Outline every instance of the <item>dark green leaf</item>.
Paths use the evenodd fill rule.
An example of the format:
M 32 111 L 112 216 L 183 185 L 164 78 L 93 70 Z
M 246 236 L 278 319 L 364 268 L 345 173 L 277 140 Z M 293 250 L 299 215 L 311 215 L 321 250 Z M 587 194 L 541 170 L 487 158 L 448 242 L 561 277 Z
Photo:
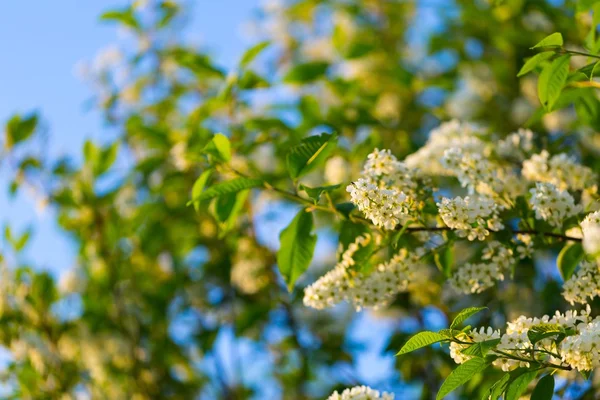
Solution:
M 6 146 L 10 149 L 15 145 L 29 138 L 34 132 L 38 123 L 38 118 L 37 114 L 33 113 L 23 117 L 20 115 L 14 115 L 8 122 L 6 128 Z
M 283 80 L 284 83 L 291 83 L 298 84 L 311 82 L 318 79 L 323 76 L 326 72 L 329 66 L 328 62 L 322 62 L 316 61 L 303 64 L 296 65 L 290 69 L 284 77 Z
M 555 384 L 553 375 L 546 375 L 539 380 L 536 386 L 533 391 L 530 400 L 551 400 L 553 396 L 554 392 L 554 386 Z
M 523 373 L 511 380 L 507 387 L 505 396 L 505 400 L 518 400 L 525 391 L 530 383 L 534 380 L 537 375 L 538 371 L 528 371 Z
M 312 188 L 300 183 L 299 188 L 307 193 L 307 194 L 315 203 L 315 204 L 319 201 L 320 197 L 323 193 L 333 191 L 341 187 L 341 184 L 325 186 L 318 187 Z
M 439 270 L 443 273 L 446 278 L 450 278 L 452 267 L 454 263 L 454 248 L 452 243 L 447 243 L 442 249 L 434 252 L 434 259 L 435 263 Z
M 478 373 L 483 372 L 489 364 L 483 358 L 473 358 L 458 366 L 455 370 L 454 369 L 445 380 L 436 396 L 436 400 L 440 400 L 453 391 L 471 379 Z
M 294 180 L 306 174 L 322 163 L 336 146 L 338 136 L 324 133 L 320 135 L 310 136 L 304 139 L 298 144 L 291 148 L 287 155 L 287 167 L 290 175 Z

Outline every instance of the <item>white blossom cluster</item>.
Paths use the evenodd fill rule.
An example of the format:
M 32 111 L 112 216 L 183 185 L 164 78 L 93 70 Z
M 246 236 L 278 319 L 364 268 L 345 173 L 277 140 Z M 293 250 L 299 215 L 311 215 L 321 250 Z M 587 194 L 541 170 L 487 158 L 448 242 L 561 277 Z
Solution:
M 367 386 L 356 386 L 356 387 L 345 389 L 341 394 L 336 391 L 331 395 L 329 396 L 327 400 L 378 400 L 376 399 L 385 400 L 394 400 L 394 395 L 390 393 L 384 392 L 380 392 L 371 388 Z
M 522 175 L 527 179 L 531 181 L 550 183 L 556 186 L 561 190 L 583 190 L 587 188 L 593 187 L 596 179 L 595 175 L 591 169 L 578 163 L 574 158 L 564 153 L 551 156 L 545 149 L 539 154 L 533 155 L 530 159 L 523 161 Z
M 583 239 L 583 246 L 586 252 L 593 255 L 598 255 L 600 252 L 600 211 L 596 211 L 587 215 L 581 223 L 580 225 L 581 227 Z
M 415 179 L 416 172 L 409 169 L 404 163 L 400 162 L 391 154 L 390 150 L 376 150 L 368 156 L 361 178 L 347 187 L 347 191 L 351 194 L 351 200 L 366 217 L 372 221 L 374 225 L 389 230 L 395 229 L 399 224 L 403 224 L 414 217 L 417 205 L 414 197 L 417 186 Z
M 410 253 L 403 249 L 388 261 L 375 266 L 372 273 L 366 274 L 349 268 L 356 263 L 353 256 L 359 248 L 367 246 L 370 240 L 370 236 L 360 236 L 342 256 L 341 261 L 330 271 L 305 289 L 304 300 L 304 305 L 318 309 L 322 309 L 333 306 L 343 301 L 349 302 L 358 310 L 367 307 L 377 309 L 386 305 L 392 300 L 397 293 L 406 291 L 412 282 L 419 281 L 421 277 L 425 277 L 421 260 L 424 250 L 420 248 Z
M 443 123 L 438 127 L 430 132 L 427 143 L 416 152 L 408 156 L 405 160 L 406 165 L 410 168 L 417 168 L 425 173 L 432 175 L 452 175 L 452 172 L 445 168 L 441 161 L 446 150 L 452 148 L 457 148 L 466 153 L 475 154 L 485 154 L 487 145 L 483 138 L 488 136 L 486 130 L 475 124 L 460 122 L 456 119 L 448 122 Z
M 488 192 L 498 192 L 502 191 L 502 183 L 498 175 L 498 166 L 490 162 L 488 158 L 479 153 L 465 153 L 462 149 L 454 147 L 449 149 L 444 152 L 442 163 L 448 170 L 453 172 L 457 177 L 462 186 L 468 188 L 469 194 L 473 194 L 484 190 Z M 485 187 L 478 190 L 479 185 Z
M 478 330 L 474 328 L 468 335 L 463 333 L 456 337 L 462 341 L 472 343 L 477 343 L 500 338 L 500 330 L 494 330 L 490 327 L 486 328 L 482 327 Z M 450 356 L 457 364 L 461 364 L 469 360 L 472 356 L 462 352 L 472 345 L 454 342 L 450 342 Z
M 533 139 L 534 135 L 532 131 L 528 129 L 521 129 L 516 132 L 509 134 L 505 139 L 498 141 L 496 151 L 502 157 L 521 160 L 525 159 L 527 153 L 530 153 L 533 149 Z
M 546 220 L 551 226 L 559 227 L 563 224 L 564 220 L 582 211 L 582 207 L 575 204 L 575 200 L 567 191 L 558 189 L 554 184 L 545 182 L 537 182 L 535 187 L 530 190 L 531 196 L 530 203 L 536 214 L 536 218 Z
M 580 371 L 590 371 L 600 366 L 600 319 L 596 318 L 595 320 L 586 324 L 583 324 L 578 327 L 579 333 L 576 335 L 567 337 L 561 344 L 562 356 L 562 360 L 573 368 Z
M 600 316 L 592 321 L 590 314 L 590 307 L 588 306 L 580 312 L 573 310 L 568 311 L 563 314 L 557 311 L 552 317 L 546 315 L 541 318 L 532 318 L 521 316 L 515 320 L 507 323 L 506 332 L 499 337 L 491 328 L 482 328 L 472 331 L 463 341 L 478 342 L 500 338 L 499 342 L 492 351 L 501 357 L 494 361 L 493 365 L 507 372 L 519 367 L 529 368 L 530 363 L 526 361 L 507 357 L 508 356 L 524 359 L 531 359 L 533 346 L 528 336 L 528 332 L 535 327 L 546 326 L 551 326 L 574 331 L 574 335 L 568 337 L 563 341 L 557 344 L 553 336 L 538 341 L 535 346 L 535 354 L 536 360 L 541 360 L 557 364 L 564 363 L 576 369 L 587 370 L 600 366 L 600 358 L 598 354 L 587 350 L 591 348 L 600 347 Z M 453 358 L 458 364 L 468 360 L 462 352 L 468 346 L 460 347 L 454 346 Z
M 517 234 L 515 244 L 516 242 L 516 250 L 517 254 L 520 259 L 530 258 L 533 257 L 534 249 L 533 244 L 533 237 L 528 234 Z
M 503 245 L 497 241 L 491 241 L 484 250 L 482 256 L 483 262 L 479 263 L 467 263 L 458 268 L 449 281 L 452 288 L 457 292 L 466 294 L 481 293 L 494 285 L 496 281 L 503 281 L 506 273 L 509 269 L 516 261 L 512 249 Z
M 476 239 L 483 240 L 489 235 L 490 231 L 498 231 L 504 227 L 498 215 L 498 205 L 491 199 L 484 196 L 466 196 L 468 197 L 443 198 L 437 205 L 441 218 L 448 227 L 455 230 L 460 237 L 466 237 L 472 241 Z
M 584 304 L 588 302 L 588 298 L 592 299 L 600 294 L 600 269 L 596 262 L 588 261 L 582 261 L 576 273 L 563 284 L 563 296 L 570 304 L 579 303 Z

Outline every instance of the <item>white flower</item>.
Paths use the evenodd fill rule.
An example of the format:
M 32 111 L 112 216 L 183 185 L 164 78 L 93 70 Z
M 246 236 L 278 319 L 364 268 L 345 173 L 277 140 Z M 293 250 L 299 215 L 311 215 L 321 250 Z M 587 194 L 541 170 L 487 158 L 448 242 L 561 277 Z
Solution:
M 583 235 L 583 246 L 586 252 L 593 255 L 598 255 L 600 252 L 600 211 L 596 211 L 587 215 L 584 219 L 580 224 Z
M 563 296 L 570 304 L 579 303 L 584 304 L 593 298 L 600 294 L 600 268 L 595 262 L 587 261 L 582 261 L 576 273 L 568 280 L 563 284 Z
M 466 237 L 471 241 L 476 239 L 483 240 L 489 235 L 489 230 L 498 231 L 504 227 L 498 216 L 498 208 L 496 204 L 492 199 L 482 196 L 468 196 L 464 198 L 460 197 L 455 197 L 454 199 L 444 198 L 437 205 L 440 215 L 446 225 L 451 229 L 455 229 L 460 237 Z
M 480 293 L 493 286 L 495 282 L 504 280 L 504 275 L 508 270 L 516 261 L 513 255 L 513 250 L 496 241 L 491 241 L 484 250 L 482 258 L 486 262 L 478 263 L 467 263 L 458 268 L 449 281 L 451 286 L 455 291 L 466 294 L 475 293 Z
M 352 388 L 346 389 L 340 394 L 336 391 L 331 395 L 329 396 L 327 400 L 375 400 L 379 399 L 384 400 L 394 400 L 394 395 L 390 393 L 385 392 L 381 392 L 374 390 L 367 386 L 357 386 Z
M 370 236 L 361 236 L 344 252 L 339 263 L 330 271 L 305 289 L 304 300 L 305 305 L 313 308 L 320 309 L 331 307 L 343 301 L 349 302 L 358 310 L 367 307 L 376 309 L 386 306 L 394 297 L 397 293 L 407 291 L 411 283 L 420 280 L 425 276 L 423 270 L 425 265 L 419 260 L 425 250 L 419 249 L 410 254 L 404 249 L 387 261 L 376 266 L 369 275 L 349 268 L 355 264 L 353 257 L 356 252 L 370 244 Z
M 368 156 L 361 178 L 346 187 L 351 196 L 351 200 L 366 217 L 372 221 L 374 225 L 389 230 L 395 229 L 399 224 L 403 224 L 414 217 L 416 210 L 416 203 L 414 199 L 417 188 L 417 183 L 415 179 L 416 171 L 411 170 L 393 156 L 389 150 L 376 150 Z
M 516 132 L 512 133 L 502 140 L 498 142 L 496 151 L 500 156 L 510 158 L 521 160 L 525 158 L 525 154 L 530 152 L 533 148 L 533 139 L 534 135 L 532 131 L 528 129 L 520 129 Z
M 579 213 L 582 209 L 580 205 L 576 205 L 573 197 L 568 192 L 559 190 L 556 186 L 550 183 L 538 182 L 535 188 L 530 189 L 531 197 L 529 202 L 535 211 L 536 218 L 545 220 L 550 224 L 557 227 L 561 226 L 564 220 Z
M 561 344 L 562 361 L 568 364 L 573 368 L 580 371 L 588 371 L 600 367 L 600 321 L 598 318 L 592 322 L 579 327 L 579 334 L 567 337 Z
M 593 187 L 597 178 L 591 169 L 576 162 L 574 158 L 564 153 L 552 156 L 545 150 L 539 154 L 533 155 L 530 159 L 523 161 L 522 175 L 527 179 L 531 181 L 545 182 L 550 183 L 556 186 L 561 190 L 565 190 L 569 189 L 576 190 L 583 190 L 587 188 Z
M 478 330 L 474 329 L 468 334 L 462 334 L 457 337 L 462 341 L 469 341 L 473 343 L 483 342 L 489 340 L 500 338 L 500 330 L 494 330 L 490 327 L 486 328 L 482 327 Z M 465 349 L 471 346 L 470 344 L 463 344 L 454 342 L 450 342 L 450 356 L 457 364 L 461 364 L 474 357 L 463 353 Z
M 428 142 L 417 151 L 406 158 L 405 163 L 410 168 L 417 168 L 425 173 L 432 175 L 447 175 L 453 173 L 443 166 L 441 161 L 445 151 L 450 148 L 460 148 L 464 153 L 475 154 L 485 154 L 487 145 L 483 139 L 487 136 L 486 130 L 481 127 L 474 124 L 460 122 L 455 120 L 444 123 L 430 132 Z

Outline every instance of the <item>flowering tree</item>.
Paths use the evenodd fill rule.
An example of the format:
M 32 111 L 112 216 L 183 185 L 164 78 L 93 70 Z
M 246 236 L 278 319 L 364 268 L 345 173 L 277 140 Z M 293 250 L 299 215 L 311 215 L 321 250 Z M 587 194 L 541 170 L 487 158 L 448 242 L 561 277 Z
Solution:
M 535 2 L 444 2 L 429 4 L 377 0 L 268 2 L 252 29 L 258 40 L 230 71 L 216 64 L 207 53 L 181 41 L 187 7 L 168 0 L 156 0 L 109 11 L 100 17 L 129 31 L 130 41 L 104 51 L 80 71 L 95 90 L 93 100 L 117 136 L 102 143 L 85 142 L 82 164 L 46 156 L 40 115 L 15 115 L 5 126 L 5 170 L 12 175 L 11 193 L 27 190 L 48 206 L 78 246 L 78 266 L 58 280 L 25 264 L 22 253 L 30 236 L 5 229 L 0 340 L 12 353 L 4 376 L 11 397 L 20 398 L 283 398 L 375 399 L 444 397 L 453 391 L 466 398 L 515 399 L 528 394 L 534 399 L 593 396 L 600 384 L 590 375 L 600 364 L 600 323 L 596 298 L 600 293 L 600 212 L 598 191 L 600 108 L 595 77 L 600 39 L 596 37 L 600 6 L 595 1 Z M 351 332 L 363 314 L 390 322 L 391 328 L 371 333 L 387 337 L 383 354 L 394 355 L 393 367 L 375 381 L 362 379 L 357 363 L 366 351 Z

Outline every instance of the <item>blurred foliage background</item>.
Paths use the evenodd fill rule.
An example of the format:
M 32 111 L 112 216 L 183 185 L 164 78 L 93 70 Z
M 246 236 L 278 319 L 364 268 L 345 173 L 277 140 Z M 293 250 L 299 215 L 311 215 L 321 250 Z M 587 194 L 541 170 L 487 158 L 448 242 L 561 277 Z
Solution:
M 551 251 L 537 257 L 535 268 L 519 268 L 517 278 L 481 295 L 459 298 L 445 297 L 441 278 L 400 297 L 386 310 L 356 313 L 346 305 L 322 312 L 302 306 L 302 288 L 333 265 L 342 220 L 316 210 L 318 243 L 311 267 L 290 294 L 275 265 L 279 235 L 299 206 L 272 192 L 247 190 L 206 203 L 188 205 L 195 182 L 208 167 L 216 164 L 211 181 L 227 180 L 238 173 L 265 178 L 274 186 L 295 192 L 298 187 L 289 179 L 285 164 L 287 150 L 307 135 L 336 132 L 339 144 L 327 161 L 300 181 L 309 186 L 344 184 L 328 194 L 333 204 L 348 201 L 343 186 L 357 175 L 367 154 L 375 147 L 390 148 L 399 159 L 420 148 L 430 129 L 451 118 L 481 122 L 502 136 L 527 125 L 556 146 L 571 146 L 575 136 L 585 144 L 576 150 L 588 165 L 598 168 L 600 111 L 594 87 L 573 87 L 559 109 L 548 114 L 538 103 L 535 75 L 516 77 L 533 44 L 554 31 L 560 32 L 572 50 L 586 46 L 597 22 L 585 6 L 571 0 L 322 0 L 268 1 L 245 28 L 258 44 L 239 56 L 239 65 L 228 70 L 214 61 L 209 52 L 182 39 L 192 4 L 163 0 L 136 1 L 104 12 L 99 21 L 127 30 L 135 39 L 135 46 L 111 47 L 79 70 L 93 90 L 89 105 L 101 111 L 111 139 L 84 143 L 79 163 L 68 157 L 51 157 L 45 151 L 54 134 L 44 123 L 43 111 L 13 115 L 4 128 L 1 172 L 10 178 L 9 193 L 27 193 L 55 212 L 60 226 L 78 246 L 77 267 L 57 279 L 26 262 L 22 254 L 32 233 L 4 229 L 0 307 L 0 341 L 10 354 L 1 375 L 3 398 L 44 399 L 321 399 L 336 389 L 363 383 L 396 393 L 398 399 L 430 399 L 454 364 L 444 349 L 426 349 L 421 357 L 393 358 L 401 343 L 415 331 L 446 327 L 449 313 L 467 305 L 488 305 L 494 312 L 484 317 L 495 326 L 519 314 L 538 315 L 565 308 Z M 217 131 L 228 137 L 232 147 L 228 167 L 214 162 L 220 153 L 204 151 Z M 562 383 L 563 398 L 585 398 L 600 381 Z M 491 374 L 489 382 L 470 381 L 461 396 L 474 398 L 497 377 Z

